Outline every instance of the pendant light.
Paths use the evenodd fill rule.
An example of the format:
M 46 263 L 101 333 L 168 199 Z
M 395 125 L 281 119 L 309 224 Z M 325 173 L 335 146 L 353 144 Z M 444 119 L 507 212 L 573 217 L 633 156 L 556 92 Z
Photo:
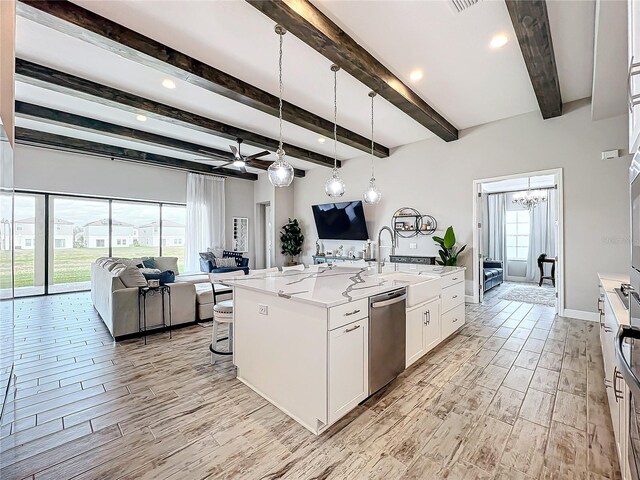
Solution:
M 288 187 L 292 183 L 294 175 L 294 168 L 285 160 L 285 152 L 283 148 L 282 133 L 282 94 L 283 90 L 282 73 L 283 43 L 283 37 L 286 33 L 286 29 L 280 25 L 276 25 L 275 31 L 279 36 L 279 61 L 278 65 L 279 71 L 279 146 L 276 152 L 276 161 L 271 164 L 268 169 L 268 177 L 271 184 L 275 187 Z
M 325 191 L 328 196 L 334 198 L 342 197 L 345 192 L 345 184 L 339 177 L 337 165 L 337 73 L 340 69 L 340 67 L 334 64 L 331 67 L 332 72 L 334 72 L 334 166 L 331 177 L 325 184 Z
M 380 202 L 382 196 L 379 190 L 375 185 L 374 166 L 374 98 L 377 94 L 371 90 L 368 95 L 371 99 L 371 176 L 368 189 L 365 192 L 363 196 L 365 204 L 376 204 Z

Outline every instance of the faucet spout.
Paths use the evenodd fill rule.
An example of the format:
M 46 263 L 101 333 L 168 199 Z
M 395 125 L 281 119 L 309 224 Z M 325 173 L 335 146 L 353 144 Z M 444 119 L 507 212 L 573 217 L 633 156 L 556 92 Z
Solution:
M 379 231 L 377 238 L 377 270 L 379 274 L 381 273 L 384 265 L 381 254 L 381 248 L 390 248 L 391 250 L 390 255 L 394 255 L 397 246 L 395 234 L 391 228 L 387 226 L 382 226 Z M 381 242 L 381 236 L 384 231 L 386 231 L 389 233 L 391 240 L 391 245 L 382 247 Z

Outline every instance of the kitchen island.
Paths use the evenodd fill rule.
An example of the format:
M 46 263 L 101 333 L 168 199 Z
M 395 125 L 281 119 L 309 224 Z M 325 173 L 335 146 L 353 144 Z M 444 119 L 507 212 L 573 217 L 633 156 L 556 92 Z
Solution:
M 319 434 L 369 396 L 369 298 L 402 288 L 407 288 L 406 311 L 406 366 L 410 365 L 464 324 L 464 269 L 459 267 L 426 267 L 401 272 L 390 266 L 382 275 L 369 268 L 323 267 L 317 270 L 293 271 L 235 278 L 227 282 L 234 290 L 234 362 L 240 380 L 315 434 Z

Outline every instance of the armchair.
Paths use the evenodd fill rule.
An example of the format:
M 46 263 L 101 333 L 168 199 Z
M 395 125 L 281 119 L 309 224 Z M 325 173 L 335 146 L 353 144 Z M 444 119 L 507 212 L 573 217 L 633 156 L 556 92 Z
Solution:
M 492 288 L 503 283 L 503 263 L 500 261 L 493 261 L 485 260 L 483 263 L 483 291 L 486 292 Z

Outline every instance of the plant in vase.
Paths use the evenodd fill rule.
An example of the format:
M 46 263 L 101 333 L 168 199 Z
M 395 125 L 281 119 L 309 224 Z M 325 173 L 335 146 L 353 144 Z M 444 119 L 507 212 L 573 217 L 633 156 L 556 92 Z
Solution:
M 281 253 L 290 257 L 289 265 L 294 265 L 295 263 L 294 258 L 298 256 L 302 251 L 302 247 L 304 239 L 304 235 L 302 233 L 297 219 L 293 219 L 289 218 L 288 223 L 282 227 L 280 233 L 281 249 Z
M 439 254 L 441 259 L 436 261 L 439 265 L 448 266 L 457 266 L 458 256 L 466 249 L 466 244 L 461 247 L 456 246 L 456 237 L 452 226 L 449 226 L 445 233 L 444 238 L 436 236 L 432 238 L 440 247 Z

